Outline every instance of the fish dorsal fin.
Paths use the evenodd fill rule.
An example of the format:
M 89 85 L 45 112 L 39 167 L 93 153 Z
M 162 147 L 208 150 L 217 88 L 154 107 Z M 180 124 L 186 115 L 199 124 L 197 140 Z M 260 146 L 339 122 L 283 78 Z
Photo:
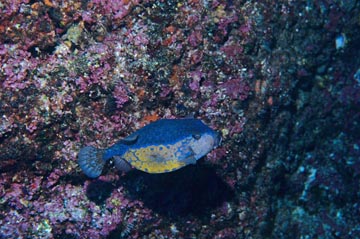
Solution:
M 137 134 L 133 134 L 121 140 L 122 143 L 126 145 L 132 145 L 136 143 L 139 137 L 139 135 Z

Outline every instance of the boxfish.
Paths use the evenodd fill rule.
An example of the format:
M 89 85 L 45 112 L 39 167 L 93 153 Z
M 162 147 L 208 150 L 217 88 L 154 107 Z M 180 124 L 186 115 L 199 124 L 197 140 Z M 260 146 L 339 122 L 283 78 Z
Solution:
M 79 151 L 78 158 L 78 163 L 83 172 L 89 177 L 94 178 L 100 176 L 104 166 L 109 159 L 113 158 L 116 168 L 123 171 L 128 171 L 134 168 L 149 173 L 162 173 L 171 172 L 190 164 L 195 164 L 197 160 L 204 156 L 220 144 L 221 139 L 220 134 L 206 125 L 200 119 L 161 119 L 147 125 L 131 134 L 125 138 L 120 140 L 109 148 L 103 149 L 99 149 L 92 146 L 86 146 Z

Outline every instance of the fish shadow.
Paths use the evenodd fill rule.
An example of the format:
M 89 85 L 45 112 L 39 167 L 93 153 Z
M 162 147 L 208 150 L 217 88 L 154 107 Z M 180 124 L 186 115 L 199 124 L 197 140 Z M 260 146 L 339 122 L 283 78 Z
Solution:
M 115 187 L 112 183 L 100 180 L 95 180 L 91 182 L 86 189 L 86 195 L 89 200 L 100 206 L 101 205 L 104 203 L 105 203 L 106 199 L 110 197 L 111 194 Z
M 190 215 L 199 216 L 208 211 L 219 206 L 225 201 L 231 200 L 235 194 L 223 180 L 216 174 L 214 169 L 206 166 L 197 164 L 188 166 L 174 172 L 161 174 L 150 174 L 135 170 L 130 172 L 122 179 L 124 187 L 127 189 L 132 200 L 141 200 L 147 208 L 151 209 L 155 212 L 167 216 L 174 217 Z

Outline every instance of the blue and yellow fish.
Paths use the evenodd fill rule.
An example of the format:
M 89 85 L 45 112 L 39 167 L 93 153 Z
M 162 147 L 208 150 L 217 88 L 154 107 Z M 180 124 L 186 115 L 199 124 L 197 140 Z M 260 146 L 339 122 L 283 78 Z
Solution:
M 204 124 L 201 120 L 195 119 L 162 119 L 149 124 L 126 137 L 107 149 L 100 149 L 90 146 L 85 147 L 81 149 L 78 155 L 78 163 L 85 174 L 89 177 L 94 178 L 99 177 L 105 164 L 110 158 L 114 158 L 116 167 L 120 170 L 127 171 L 133 167 L 139 170 L 151 173 L 161 173 L 170 172 L 178 169 L 190 164 L 195 164 L 197 160 L 205 155 L 219 145 L 221 138 L 219 134 Z

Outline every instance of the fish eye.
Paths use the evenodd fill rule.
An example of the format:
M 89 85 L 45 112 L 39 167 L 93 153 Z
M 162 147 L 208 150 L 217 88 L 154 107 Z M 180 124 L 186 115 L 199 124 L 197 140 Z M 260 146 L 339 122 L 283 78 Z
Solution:
M 193 134 L 192 137 L 197 140 L 199 140 L 201 137 L 201 135 L 199 134 Z

